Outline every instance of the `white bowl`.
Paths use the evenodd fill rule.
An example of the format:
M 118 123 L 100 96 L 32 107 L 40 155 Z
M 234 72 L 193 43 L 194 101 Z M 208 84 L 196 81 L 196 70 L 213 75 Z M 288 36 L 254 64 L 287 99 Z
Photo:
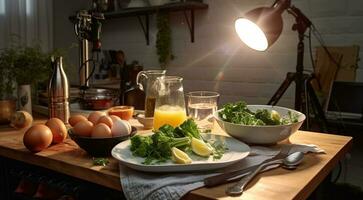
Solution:
M 155 118 L 151 117 L 145 117 L 144 114 L 139 114 L 135 116 L 137 117 L 136 118 L 144 127 L 144 129 L 152 129 L 153 125 L 153 119 Z
M 219 117 L 219 114 L 222 109 L 218 110 L 214 115 L 215 119 L 223 130 L 228 134 L 244 142 L 252 144 L 273 144 L 279 142 L 288 138 L 292 134 L 296 132 L 301 126 L 306 118 L 304 114 L 295 110 L 287 108 L 277 106 L 265 105 L 247 105 L 247 108 L 254 112 L 258 109 L 262 109 L 273 110 L 277 111 L 281 116 L 287 116 L 289 111 L 294 115 L 298 115 L 298 122 L 286 125 L 266 125 L 256 126 L 236 124 L 224 121 Z

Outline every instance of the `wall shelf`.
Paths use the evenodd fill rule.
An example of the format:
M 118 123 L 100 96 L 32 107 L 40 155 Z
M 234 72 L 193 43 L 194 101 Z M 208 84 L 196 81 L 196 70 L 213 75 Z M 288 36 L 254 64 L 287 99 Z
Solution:
M 194 12 L 195 10 L 208 9 L 208 4 L 200 2 L 188 1 L 186 2 L 181 2 L 171 3 L 159 6 L 153 6 L 133 8 L 126 8 L 121 10 L 110 12 L 105 12 L 104 15 L 105 19 L 108 20 L 116 19 L 126 17 L 136 16 L 141 26 L 144 33 L 145 39 L 148 46 L 150 42 L 149 35 L 149 16 L 156 13 L 161 12 L 175 12 L 179 11 L 183 12 L 189 29 L 191 41 L 193 44 L 194 40 L 194 25 L 195 27 Z M 69 18 L 73 23 L 76 19 L 75 16 L 70 16 Z

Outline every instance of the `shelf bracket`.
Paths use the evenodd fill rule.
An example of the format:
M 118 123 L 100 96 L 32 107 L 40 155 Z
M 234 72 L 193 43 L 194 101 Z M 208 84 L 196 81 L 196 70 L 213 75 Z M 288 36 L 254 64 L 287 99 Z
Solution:
M 194 43 L 194 29 L 195 25 L 194 16 L 194 9 L 190 9 L 190 19 L 188 16 L 187 10 L 185 10 L 183 11 L 184 15 L 185 18 L 189 29 L 190 34 L 191 42 Z
M 145 14 L 144 17 L 145 24 L 143 21 L 141 17 L 142 16 L 137 16 L 139 22 L 142 28 L 146 42 L 147 46 L 148 45 L 150 44 L 149 33 L 149 15 L 147 14 Z

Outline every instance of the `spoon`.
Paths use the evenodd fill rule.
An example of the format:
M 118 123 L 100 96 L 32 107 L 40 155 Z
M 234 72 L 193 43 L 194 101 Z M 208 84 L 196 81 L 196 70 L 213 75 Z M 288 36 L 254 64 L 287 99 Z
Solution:
M 286 169 L 296 169 L 298 165 L 302 162 L 304 155 L 302 152 L 297 152 L 293 153 L 288 156 L 284 159 L 283 160 L 282 167 Z
M 247 177 L 243 178 L 234 185 L 228 188 L 227 187 L 226 193 L 227 195 L 234 196 L 241 195 L 247 185 L 261 170 L 267 166 L 276 164 L 285 166 L 288 169 L 294 169 L 296 168 L 298 164 L 300 164 L 304 156 L 305 155 L 301 152 L 295 152 L 286 157 L 287 158 L 275 160 L 267 163 L 264 163 L 258 166 L 255 170 L 256 171 L 251 172 Z

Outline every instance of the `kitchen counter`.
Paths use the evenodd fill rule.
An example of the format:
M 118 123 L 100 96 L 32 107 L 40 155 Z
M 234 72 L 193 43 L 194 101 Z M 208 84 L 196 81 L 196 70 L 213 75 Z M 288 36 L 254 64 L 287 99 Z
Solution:
M 251 184 L 244 194 L 242 199 L 305 199 L 311 194 L 344 156 L 350 148 L 352 144 L 352 139 L 351 137 L 303 131 L 299 131 L 290 137 L 290 143 L 309 144 L 314 144 L 318 145 L 326 151 L 326 154 L 308 154 L 297 170 L 293 171 L 289 171 L 279 168 L 260 174 Z M 118 163 L 115 159 L 109 158 L 110 162 L 106 167 L 92 165 L 92 158 L 84 151 L 77 146 L 71 139 L 67 139 L 64 143 L 53 145 L 45 150 L 35 154 L 28 151 L 24 146 L 22 142 L 22 137 L 25 130 L 17 130 L 7 127 L 0 127 L 0 156 L 19 161 L 32 165 L 49 169 L 54 171 L 60 173 L 119 191 L 123 191 L 120 184 L 120 175 Z M 221 198 L 225 199 L 230 197 L 225 195 L 224 191 L 228 184 L 212 188 L 204 188 L 198 189 L 186 195 L 185 199 L 212 199 Z M 139 133 L 144 132 L 141 125 L 135 120 L 131 120 L 131 123 L 139 129 Z M 38 118 L 34 123 L 43 123 L 46 119 Z

